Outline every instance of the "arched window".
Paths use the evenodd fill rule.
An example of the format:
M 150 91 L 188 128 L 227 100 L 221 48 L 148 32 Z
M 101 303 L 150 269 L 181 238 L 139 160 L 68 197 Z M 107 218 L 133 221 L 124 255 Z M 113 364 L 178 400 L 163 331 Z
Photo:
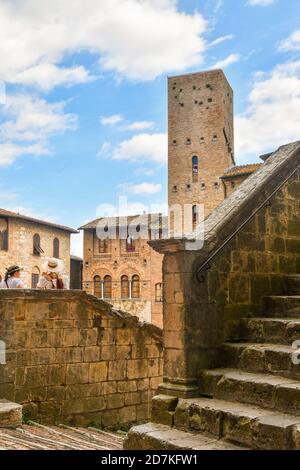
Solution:
M 135 252 L 135 241 L 133 237 L 128 236 L 128 238 L 126 240 L 126 252 Z
M 198 182 L 199 166 L 199 160 L 197 156 L 193 156 L 192 159 L 192 171 L 193 181 L 194 183 Z
M 96 275 L 93 280 L 94 286 L 94 295 L 98 298 L 102 298 L 102 287 L 101 280 L 100 276 Z
M 59 258 L 60 256 L 60 243 L 58 239 L 56 237 L 53 241 L 53 254 L 54 258 Z
M 128 299 L 130 296 L 129 284 L 129 280 L 128 276 L 124 275 L 121 278 L 121 298 L 124 299 Z
M 159 283 L 155 285 L 155 302 L 162 302 L 163 300 L 162 283 Z
M 31 278 L 31 288 L 34 289 L 35 289 L 39 281 L 40 271 L 38 267 L 34 267 L 32 271 Z
M 40 256 L 43 251 L 41 247 L 40 240 L 40 236 L 39 234 L 35 234 L 33 237 L 33 254 L 37 256 Z
M 137 299 L 140 298 L 140 279 L 138 275 L 134 275 L 132 278 L 132 297 L 133 299 Z
M 192 208 L 192 217 L 193 229 L 195 229 L 198 223 L 198 209 L 197 205 L 194 205 Z
M 103 289 L 103 298 L 106 299 L 111 299 L 112 297 L 112 279 L 110 275 L 106 275 L 104 278 Z

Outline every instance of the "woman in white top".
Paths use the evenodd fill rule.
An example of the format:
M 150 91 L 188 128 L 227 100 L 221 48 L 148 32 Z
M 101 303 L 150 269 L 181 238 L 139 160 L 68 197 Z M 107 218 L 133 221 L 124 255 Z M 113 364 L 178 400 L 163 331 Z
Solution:
M 20 274 L 22 270 L 19 266 L 15 265 L 10 267 L 6 270 L 6 271 L 4 280 L 0 283 L 0 288 L 5 289 L 15 289 L 19 288 L 22 289 L 25 287 L 23 282 L 20 278 Z
M 60 274 L 64 269 L 64 264 L 61 260 L 54 258 L 50 258 L 42 265 L 43 273 L 41 276 L 37 285 L 38 289 L 48 290 L 55 289 L 64 289 L 65 287 L 62 279 Z

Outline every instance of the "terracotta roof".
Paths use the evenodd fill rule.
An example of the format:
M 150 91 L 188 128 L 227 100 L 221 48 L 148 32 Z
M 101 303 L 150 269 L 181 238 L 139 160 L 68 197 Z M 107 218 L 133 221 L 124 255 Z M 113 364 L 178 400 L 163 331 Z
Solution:
M 127 223 L 129 224 L 138 218 L 141 218 L 141 225 L 143 221 L 142 217 L 143 218 L 147 219 L 147 224 L 150 225 L 150 222 L 155 223 L 155 221 L 162 217 L 163 225 L 166 224 L 167 227 L 168 222 L 168 218 L 167 216 L 163 216 L 160 214 L 143 214 L 141 215 L 127 216 Z M 118 217 L 114 218 L 115 217 L 99 218 L 94 220 L 80 227 L 79 226 L 79 230 L 94 229 L 96 229 L 99 223 L 103 220 L 112 220 L 116 219 L 116 226 L 120 226 L 120 225 L 124 224 L 125 218 L 126 216 L 122 217 Z M 121 224 L 120 223 L 120 218 L 121 220 Z
M 34 223 L 51 227 L 75 234 L 79 232 L 78 231 L 72 228 L 65 226 L 46 221 L 27 216 L 17 213 L 0 208 L 0 218 L 3 217 L 10 218 L 19 219 Z
M 257 171 L 263 164 L 259 163 L 255 163 L 257 164 L 251 164 L 238 166 L 234 166 L 226 170 L 221 178 L 222 179 L 227 179 L 237 177 L 235 176 L 249 175 Z

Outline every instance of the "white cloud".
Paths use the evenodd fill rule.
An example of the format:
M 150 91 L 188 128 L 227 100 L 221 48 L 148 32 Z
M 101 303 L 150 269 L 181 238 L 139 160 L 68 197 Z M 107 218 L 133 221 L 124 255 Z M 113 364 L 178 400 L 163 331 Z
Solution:
M 104 115 L 101 119 L 101 124 L 105 126 L 109 125 L 112 126 L 113 126 L 123 121 L 123 117 L 121 115 L 117 114 L 114 115 L 105 117 Z
M 155 123 L 151 121 L 138 121 L 123 127 L 123 130 L 130 131 L 138 131 L 150 129 L 153 129 Z
M 212 68 L 215 69 L 223 69 L 239 61 L 240 59 L 240 55 L 238 54 L 232 54 L 223 60 L 218 61 Z
M 153 183 L 145 182 L 146 183 L 134 184 L 124 184 L 119 186 L 122 190 L 135 195 L 150 195 L 160 193 L 162 190 L 162 185 Z
M 17 158 L 24 155 L 45 155 L 50 153 L 49 146 L 49 139 L 55 135 L 63 133 L 68 130 L 72 130 L 76 129 L 77 123 L 77 117 L 73 114 L 68 114 L 64 112 L 65 103 L 49 103 L 42 99 L 23 94 L 7 95 L 5 104 L 2 108 L 2 124 L 0 124 L 0 165 L 7 165 L 13 162 Z
M 139 162 L 152 161 L 159 164 L 165 164 L 167 161 L 168 146 L 167 135 L 162 133 L 152 134 L 143 133 L 134 136 L 130 139 L 122 142 L 112 151 L 111 156 L 112 160 L 125 160 L 133 162 Z
M 281 145 L 300 139 L 300 59 L 299 61 L 289 62 L 276 66 L 270 74 L 257 74 L 249 97 L 248 107 L 245 113 L 237 116 L 235 121 L 236 129 L 236 151 L 237 157 L 257 156 L 268 151 L 272 151 Z
M 288 38 L 282 41 L 281 42 L 279 46 L 279 50 L 284 52 L 291 51 L 300 51 L 300 29 L 295 31 L 288 37 Z
M 252 6 L 267 6 L 271 5 L 276 1 L 274 0 L 248 0 L 248 4 Z
M 226 41 L 234 39 L 235 36 L 231 34 L 232 35 L 228 35 L 220 37 L 208 44 L 208 47 L 212 47 L 220 44 Z
M 45 2 L 38 0 L 0 2 L 1 39 L 0 44 L 0 79 L 9 82 L 16 80 L 20 83 L 34 83 L 45 89 L 60 84 L 70 84 L 90 80 L 89 74 L 84 68 L 76 67 L 69 69 L 62 69 L 63 60 L 67 55 L 90 51 L 96 57 L 103 68 L 130 79 L 145 80 L 153 79 L 163 73 L 183 70 L 202 63 L 205 49 L 205 42 L 202 36 L 206 29 L 206 22 L 201 14 L 197 12 L 190 14 L 178 10 L 177 0 L 85 0 L 73 0 L 71 7 L 68 0 Z M 45 79 L 45 71 L 48 67 L 51 77 Z
M 65 85 L 69 86 L 82 83 L 86 83 L 95 79 L 96 77 L 91 76 L 87 70 L 82 66 L 77 66 L 68 68 L 60 67 L 50 63 L 41 63 L 24 70 L 11 77 L 10 80 L 13 83 L 25 85 L 35 86 L 42 89 L 43 91 L 47 92 L 59 85 Z

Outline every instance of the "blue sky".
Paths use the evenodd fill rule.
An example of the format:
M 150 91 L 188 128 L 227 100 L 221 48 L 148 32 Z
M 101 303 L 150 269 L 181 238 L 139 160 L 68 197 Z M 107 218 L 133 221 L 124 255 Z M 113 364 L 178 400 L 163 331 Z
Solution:
M 0 206 L 75 227 L 104 213 L 108 204 L 117 206 L 119 194 L 128 196 L 128 212 L 134 212 L 163 204 L 167 199 L 167 155 L 166 144 L 167 122 L 167 76 L 219 67 L 223 68 L 234 90 L 235 97 L 236 161 L 241 164 L 256 161 L 259 155 L 300 137 L 300 1 L 290 0 L 73 0 L 71 12 L 67 0 L 44 2 L 37 0 L 0 0 L 0 79 L 2 83 L 0 97 Z M 80 253 L 80 238 L 74 244 L 73 253 Z

